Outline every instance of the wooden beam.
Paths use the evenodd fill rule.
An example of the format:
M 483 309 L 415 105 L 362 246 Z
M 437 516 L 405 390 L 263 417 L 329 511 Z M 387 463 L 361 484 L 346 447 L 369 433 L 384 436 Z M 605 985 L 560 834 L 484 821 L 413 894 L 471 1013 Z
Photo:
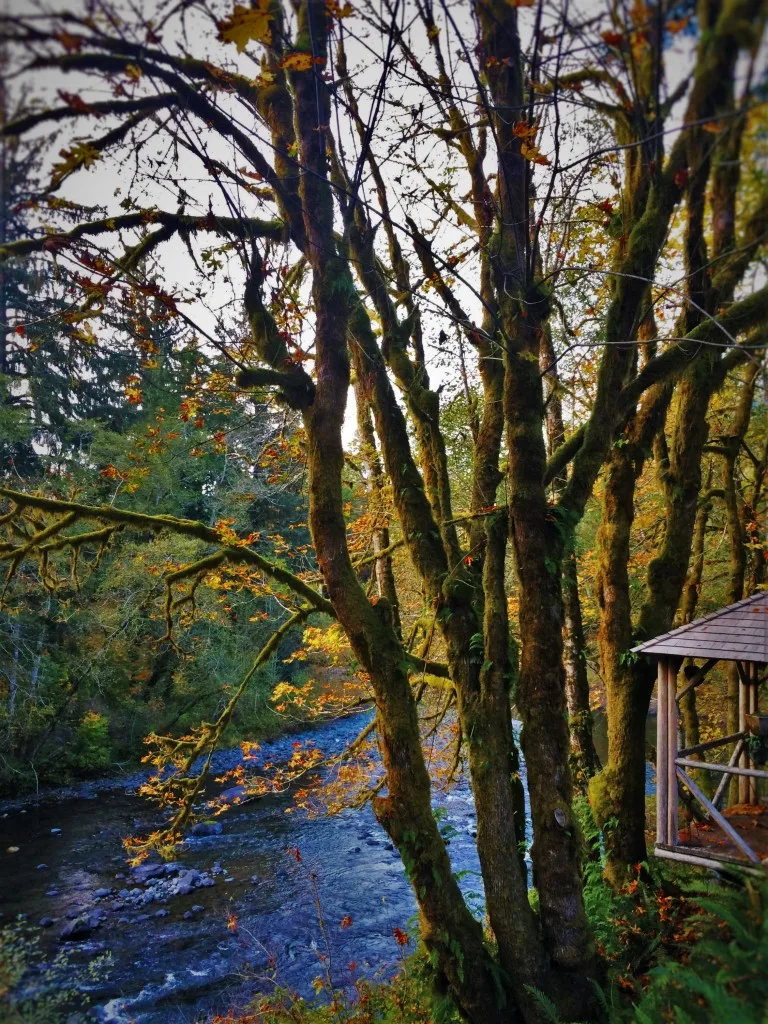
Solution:
M 758 877 L 765 877 L 765 863 L 760 867 L 753 867 L 742 859 L 725 854 L 715 854 L 698 847 L 681 849 L 657 844 L 653 854 L 658 857 L 687 863 L 713 870 L 717 867 L 724 868 L 734 867 L 740 872 L 745 872 Z
M 745 768 L 717 763 L 681 758 L 677 758 L 677 765 L 683 767 L 713 771 L 719 773 L 724 773 L 746 779 L 768 779 L 768 771 Z
M 661 656 L 657 662 L 657 734 L 656 767 L 657 817 L 657 843 L 667 843 L 667 779 L 668 775 L 667 760 L 667 731 L 668 727 L 667 676 L 667 659 Z
M 710 658 L 686 684 L 677 694 L 676 699 L 678 703 L 685 694 L 702 683 L 709 672 L 721 659 L 715 658 Z
M 693 747 L 683 749 L 679 751 L 679 756 L 686 756 L 697 753 L 736 741 L 742 737 L 742 733 L 736 733 L 725 737 L 708 741 Z
M 713 797 L 712 803 L 715 807 L 719 807 L 719 803 L 729 784 L 730 778 L 729 774 L 724 774 Z M 735 746 L 728 764 L 729 767 L 733 767 L 737 762 L 740 756 L 746 741 L 743 736 Z
M 749 685 L 747 691 L 747 710 L 750 715 L 757 715 L 758 694 L 757 677 L 757 664 L 751 662 L 747 667 L 749 679 Z M 751 778 L 748 784 L 748 803 L 755 806 L 758 802 L 758 783 L 756 778 Z M 756 769 L 756 764 L 751 755 L 748 760 L 747 766 L 752 769 Z
M 739 848 L 752 863 L 761 863 L 759 856 L 755 853 L 721 813 L 713 805 L 699 788 L 679 766 L 677 772 L 679 778 L 695 797 L 707 810 L 710 816 Z M 692 763 L 697 766 L 697 761 Z
M 736 661 L 740 683 L 738 693 L 739 729 L 742 733 L 746 733 L 746 718 L 748 711 L 748 677 L 743 663 Z M 742 804 L 747 802 L 749 785 L 748 779 L 741 776 L 738 781 L 738 802 Z M 741 769 L 747 769 L 748 763 L 745 745 L 738 763 Z
M 674 843 L 678 841 L 678 802 L 676 764 L 678 744 L 678 708 L 675 698 L 677 675 L 680 662 L 674 659 L 667 659 L 667 678 L 668 692 L 667 696 L 668 724 L 667 742 L 668 746 L 667 761 L 668 784 L 667 829 L 668 841 Z

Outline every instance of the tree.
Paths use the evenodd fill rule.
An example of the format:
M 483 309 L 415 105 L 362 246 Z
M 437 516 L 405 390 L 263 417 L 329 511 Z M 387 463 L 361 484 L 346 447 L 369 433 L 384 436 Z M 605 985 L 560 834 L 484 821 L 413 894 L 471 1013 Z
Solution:
M 612 461 L 625 431 L 660 389 L 696 406 L 716 345 L 727 339 L 726 364 L 761 344 L 768 290 L 730 302 L 762 239 L 748 233 L 722 250 L 728 307 L 700 303 L 702 262 L 685 266 L 685 321 L 667 342 L 648 339 L 649 306 L 675 212 L 685 205 L 692 228 L 689 249 L 699 252 L 702 197 L 710 166 L 711 134 L 743 113 L 731 98 L 737 60 L 759 42 L 759 5 L 751 0 L 701 5 L 691 80 L 668 92 L 664 84 L 664 46 L 681 25 L 660 8 L 639 3 L 604 30 L 593 21 L 538 6 L 524 53 L 515 3 L 485 0 L 460 13 L 422 0 L 359 16 L 382 48 L 357 87 L 348 67 L 355 16 L 347 5 L 301 2 L 289 13 L 277 0 L 266 0 L 214 22 L 219 40 L 243 55 L 215 62 L 187 51 L 182 31 L 106 9 L 5 22 L 7 39 L 33 66 L 81 75 L 81 93 L 5 128 L 13 136 L 43 124 L 106 116 L 116 127 L 66 146 L 52 172 L 52 189 L 117 153 L 133 152 L 142 178 L 113 214 L 4 246 L 7 257 L 54 248 L 59 258 L 95 264 L 88 247 L 106 238 L 95 269 L 104 287 L 135 280 L 138 262 L 175 237 L 194 250 L 201 232 L 217 234 L 237 257 L 250 338 L 227 346 L 243 389 L 272 389 L 302 420 L 306 438 L 310 531 L 327 598 L 237 534 L 194 521 L 5 490 L 8 522 L 26 530 L 30 539 L 8 542 L 11 567 L 56 545 L 82 544 L 81 522 L 168 531 L 204 542 L 209 553 L 166 576 L 170 622 L 174 586 L 192 585 L 223 564 L 255 566 L 293 596 L 294 623 L 320 611 L 337 618 L 370 682 L 387 789 L 372 802 L 377 817 L 399 849 L 419 903 L 422 938 L 461 1013 L 472 1022 L 546 1019 L 534 990 L 549 992 L 563 1013 L 582 1012 L 591 1000 L 588 976 L 597 970 L 582 897 L 580 840 L 573 813 L 563 661 L 561 568 L 602 467 Z M 343 501 L 345 401 L 354 377 L 359 404 L 369 409 L 399 527 L 446 659 L 441 666 L 410 654 L 385 591 L 368 599 L 351 557 Z M 461 894 L 434 817 L 411 676 L 428 667 L 453 685 L 477 810 L 477 843 L 495 952 L 490 951 Z M 563 441 L 549 434 L 540 359 L 556 310 L 563 317 L 591 276 L 606 282 L 595 338 L 591 410 Z M 425 350 L 431 310 L 458 333 L 457 364 L 472 350 L 481 399 L 472 415 L 473 461 L 469 509 L 457 515 L 441 418 L 441 393 L 430 378 Z M 512 547 L 521 645 L 514 699 L 520 715 L 534 835 L 531 857 L 541 912 L 531 910 L 518 848 L 521 801 L 510 709 L 511 668 L 506 561 Z M 606 215 L 602 235 L 577 263 L 570 215 L 583 204 Z M 578 125 L 600 139 L 573 161 L 566 155 L 564 112 L 587 112 Z M 182 748 L 186 766 L 217 740 L 230 709 Z M 211 185 L 193 197 L 176 153 L 201 165 Z M 160 209 L 151 188 L 158 161 L 178 210 Z M 620 778 L 611 762 L 619 807 L 633 809 L 637 779 Z M 698 490 L 693 460 L 700 429 L 682 456 L 686 487 Z M 639 701 L 627 709 L 632 765 L 637 762 Z M 212 43 L 212 14 L 200 3 L 192 16 Z M 95 100 L 90 82 L 112 83 L 114 99 Z M 280 639 L 279 630 L 254 660 L 254 672 Z M 627 648 L 603 645 L 605 665 Z M 432 176 L 445 152 L 449 167 L 441 181 Z M 683 130 L 667 127 L 683 102 Z M 445 147 L 431 159 L 419 140 Z M 288 325 L 285 311 L 301 304 L 302 314 Z M 309 283 L 297 299 L 295 283 L 306 271 Z M 81 312 L 94 310 L 94 299 L 84 295 Z M 168 149 L 151 150 L 159 131 Z M 680 504 L 670 489 L 670 517 Z

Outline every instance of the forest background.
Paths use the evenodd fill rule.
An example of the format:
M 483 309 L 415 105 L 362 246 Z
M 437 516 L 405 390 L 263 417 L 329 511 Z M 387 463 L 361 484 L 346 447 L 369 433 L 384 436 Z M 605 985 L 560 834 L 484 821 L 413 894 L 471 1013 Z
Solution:
M 377 718 L 341 774 L 350 800 L 368 799 L 403 855 L 421 908 L 422 935 L 464 1016 L 487 1023 L 499 1015 L 495 969 L 454 884 L 430 806 L 422 742 L 435 715 L 447 722 L 445 773 L 467 762 L 478 807 L 478 846 L 507 995 L 526 1021 L 539 1019 L 528 990 L 544 986 L 566 1007 L 596 956 L 584 915 L 578 830 L 572 827 L 572 792 L 588 790 L 616 882 L 645 857 L 645 728 L 654 668 L 630 654 L 632 644 L 750 593 L 766 581 L 766 379 L 764 7 L 748 1 L 602 9 L 522 3 L 341 5 L 260 1 L 251 7 L 193 3 L 151 14 L 94 3 L 76 12 L 5 19 L 0 286 L 4 559 L 9 567 L 0 616 L 3 788 L 9 792 L 134 761 L 148 733 L 155 764 L 184 770 L 217 742 L 254 741 L 293 722 L 376 702 Z M 697 704 L 693 690 L 683 709 L 687 743 L 706 739 L 734 718 L 736 679 L 722 675 Z M 540 908 L 529 909 L 519 844 L 523 803 L 509 706 L 522 721 Z M 591 734 L 592 709 L 608 714 L 608 759 L 598 766 Z M 179 797 L 186 822 L 189 789 L 158 786 L 161 798 Z M 373 745 L 380 749 L 386 775 L 369 784 Z

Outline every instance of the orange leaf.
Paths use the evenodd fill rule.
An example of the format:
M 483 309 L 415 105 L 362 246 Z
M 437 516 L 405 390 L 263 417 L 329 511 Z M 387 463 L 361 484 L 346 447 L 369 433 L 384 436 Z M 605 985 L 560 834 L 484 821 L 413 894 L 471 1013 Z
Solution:
M 625 37 L 623 33 L 608 30 L 601 33 L 601 37 L 608 46 L 615 47 L 621 47 L 625 41 Z
M 523 158 L 533 163 L 545 166 L 550 166 L 550 160 L 540 152 L 537 146 L 524 142 L 521 143 L 520 151 Z
M 305 71 L 310 69 L 315 64 L 325 64 L 325 59 L 321 57 L 314 57 L 311 53 L 305 52 L 294 52 L 286 55 L 280 62 L 280 67 L 290 71 Z
M 55 36 L 68 52 L 76 52 L 81 49 L 83 41 L 82 37 L 76 36 L 63 30 Z

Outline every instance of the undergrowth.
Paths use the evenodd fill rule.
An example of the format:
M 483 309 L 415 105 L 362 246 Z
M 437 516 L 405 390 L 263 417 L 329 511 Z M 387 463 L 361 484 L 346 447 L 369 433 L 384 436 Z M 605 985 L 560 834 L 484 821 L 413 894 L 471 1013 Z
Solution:
M 73 964 L 69 950 L 61 948 L 50 961 L 46 959 L 35 930 L 19 920 L 0 928 L 0 1021 L 5 1024 L 67 1024 L 71 1021 L 84 1019 L 79 1015 L 89 1007 L 88 988 L 108 973 L 111 962 L 109 954 L 92 959 L 86 967 Z
M 585 802 L 577 809 L 588 855 L 585 861 L 585 902 L 602 968 L 602 984 L 597 991 L 598 1016 L 581 1024 L 768 1024 L 768 883 L 742 876 L 708 882 L 703 875 L 661 861 L 636 866 L 630 881 L 616 892 L 604 879 L 599 834 Z M 386 982 L 351 977 L 347 986 L 334 985 L 322 954 L 319 958 L 321 972 L 314 985 L 315 997 L 309 999 L 276 984 L 272 995 L 260 997 L 245 1013 L 216 1017 L 210 1024 L 445 1024 L 460 1018 L 443 994 L 438 996 L 427 953 L 422 949 L 403 958 L 399 972 Z M 561 1020 L 546 993 L 535 993 L 545 1017 L 553 1024 L 576 1024 Z

